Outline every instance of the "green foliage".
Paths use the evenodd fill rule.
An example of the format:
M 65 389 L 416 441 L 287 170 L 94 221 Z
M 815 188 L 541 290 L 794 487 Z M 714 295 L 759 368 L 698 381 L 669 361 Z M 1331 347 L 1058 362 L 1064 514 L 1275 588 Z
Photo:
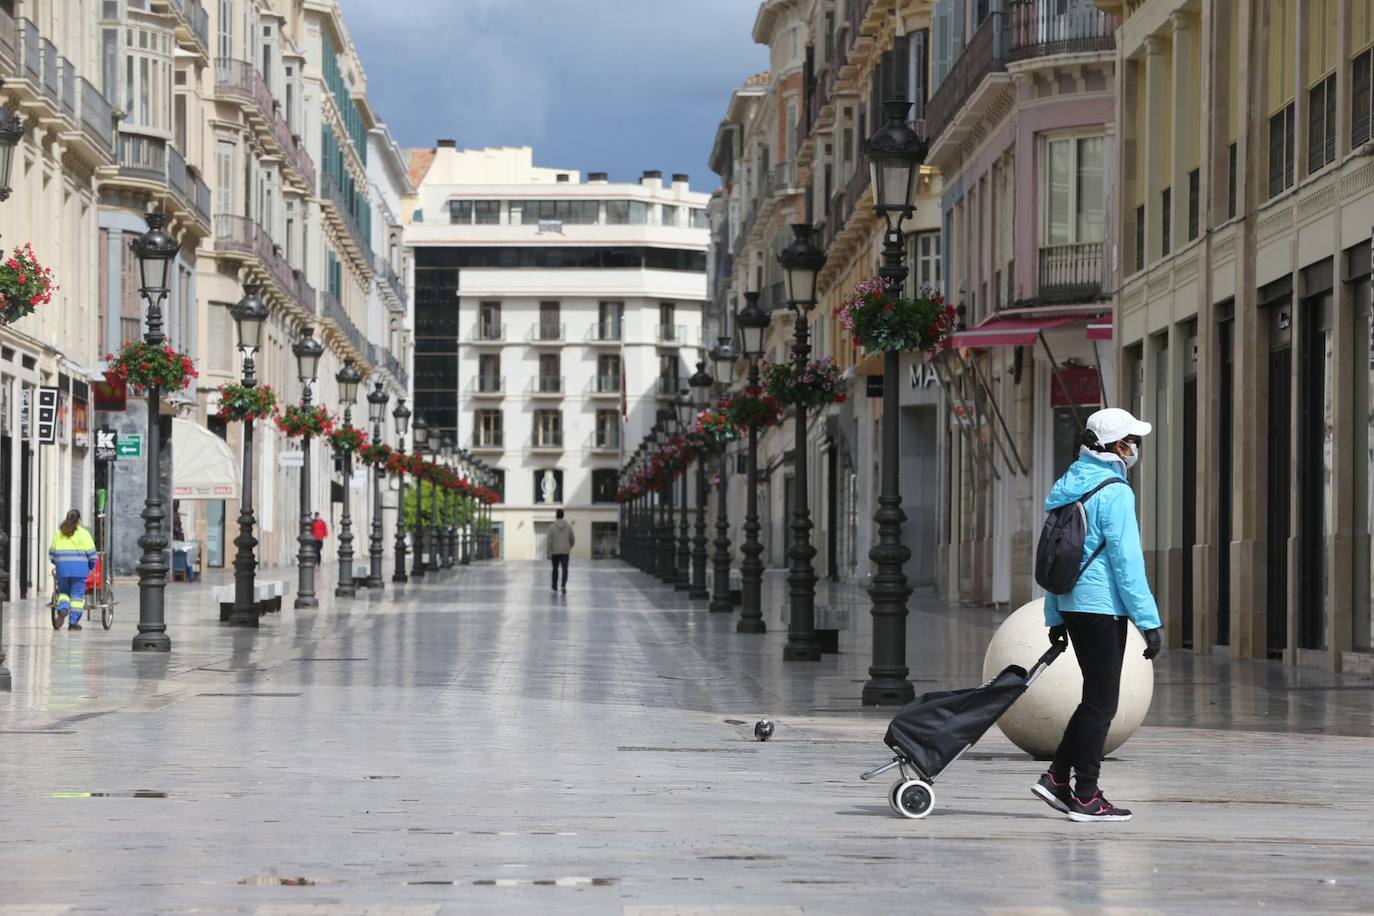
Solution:
M 440 525 L 447 527 L 450 523 L 450 517 L 454 526 L 466 524 L 469 516 L 468 500 L 457 494 L 450 495 L 446 490 L 438 489 Z M 434 516 L 434 486 L 428 481 L 419 481 L 421 511 L 425 524 L 430 524 Z M 414 483 L 407 483 L 403 489 L 403 510 L 406 528 L 411 529 L 415 528 L 416 496 Z

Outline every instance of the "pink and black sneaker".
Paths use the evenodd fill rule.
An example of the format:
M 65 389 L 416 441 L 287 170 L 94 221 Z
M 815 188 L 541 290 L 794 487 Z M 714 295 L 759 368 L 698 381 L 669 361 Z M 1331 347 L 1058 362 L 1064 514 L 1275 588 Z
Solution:
M 1079 822 L 1105 821 L 1122 822 L 1131 820 L 1133 814 L 1130 810 L 1117 807 L 1107 801 L 1101 791 L 1097 789 L 1089 799 L 1081 799 L 1074 795 L 1070 796 L 1067 814 L 1070 819 Z
M 1057 811 L 1067 814 L 1070 810 L 1071 792 L 1068 780 L 1057 781 L 1050 771 L 1046 771 L 1032 787 L 1033 794 L 1040 798 Z

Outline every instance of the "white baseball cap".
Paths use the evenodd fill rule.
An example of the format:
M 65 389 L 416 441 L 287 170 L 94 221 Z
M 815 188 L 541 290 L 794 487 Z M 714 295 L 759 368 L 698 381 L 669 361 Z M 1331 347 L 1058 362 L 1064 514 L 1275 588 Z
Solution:
M 1086 428 L 1095 435 L 1099 443 L 1105 446 L 1132 435 L 1142 437 L 1149 435 L 1152 430 L 1152 424 L 1139 420 L 1128 411 L 1121 408 L 1105 408 L 1094 413 L 1087 419 Z

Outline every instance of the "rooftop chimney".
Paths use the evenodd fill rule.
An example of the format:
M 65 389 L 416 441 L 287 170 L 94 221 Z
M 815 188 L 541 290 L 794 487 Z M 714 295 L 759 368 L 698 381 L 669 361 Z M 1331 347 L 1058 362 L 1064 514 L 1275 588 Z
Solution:
M 680 183 L 684 185 L 689 184 L 689 175 L 686 173 L 674 173 L 672 176 L 672 182 L 675 186 Z
M 605 184 L 608 180 L 608 173 L 604 172 L 590 172 L 587 177 L 588 183 L 597 184 Z
M 569 183 L 569 173 L 558 173 L 556 176 L 556 183 Z
M 658 170 L 645 170 L 640 180 L 640 185 L 654 189 L 661 189 L 662 185 L 662 173 Z
M 437 139 L 437 147 L 440 148 L 456 149 L 457 144 L 455 139 L 445 139 Z

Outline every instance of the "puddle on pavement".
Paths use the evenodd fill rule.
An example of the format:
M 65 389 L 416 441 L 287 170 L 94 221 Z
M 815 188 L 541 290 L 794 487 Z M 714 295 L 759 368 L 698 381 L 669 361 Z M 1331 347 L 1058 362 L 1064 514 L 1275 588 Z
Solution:
M 660 747 L 646 746 L 617 746 L 616 751 L 633 752 L 665 752 L 688 753 L 754 753 L 758 751 L 756 747 Z
M 52 798 L 160 798 L 164 799 L 171 797 L 168 792 L 157 790 L 135 790 L 130 792 L 52 792 L 47 795 Z
M 501 878 L 495 879 L 453 880 L 417 880 L 404 882 L 408 886 L 469 886 L 506 887 L 605 887 L 618 885 L 620 879 L 614 878 L 571 876 L 552 879 Z
M 397 775 L 368 775 L 363 777 L 366 780 L 399 780 L 401 777 Z
M 764 854 L 724 854 L 718 855 L 698 856 L 700 860 L 714 861 L 765 861 L 780 860 L 786 858 L 783 856 Z
M 318 882 L 312 879 L 301 877 L 287 877 L 270 875 L 256 876 L 240 880 L 237 884 L 248 886 L 315 886 Z

